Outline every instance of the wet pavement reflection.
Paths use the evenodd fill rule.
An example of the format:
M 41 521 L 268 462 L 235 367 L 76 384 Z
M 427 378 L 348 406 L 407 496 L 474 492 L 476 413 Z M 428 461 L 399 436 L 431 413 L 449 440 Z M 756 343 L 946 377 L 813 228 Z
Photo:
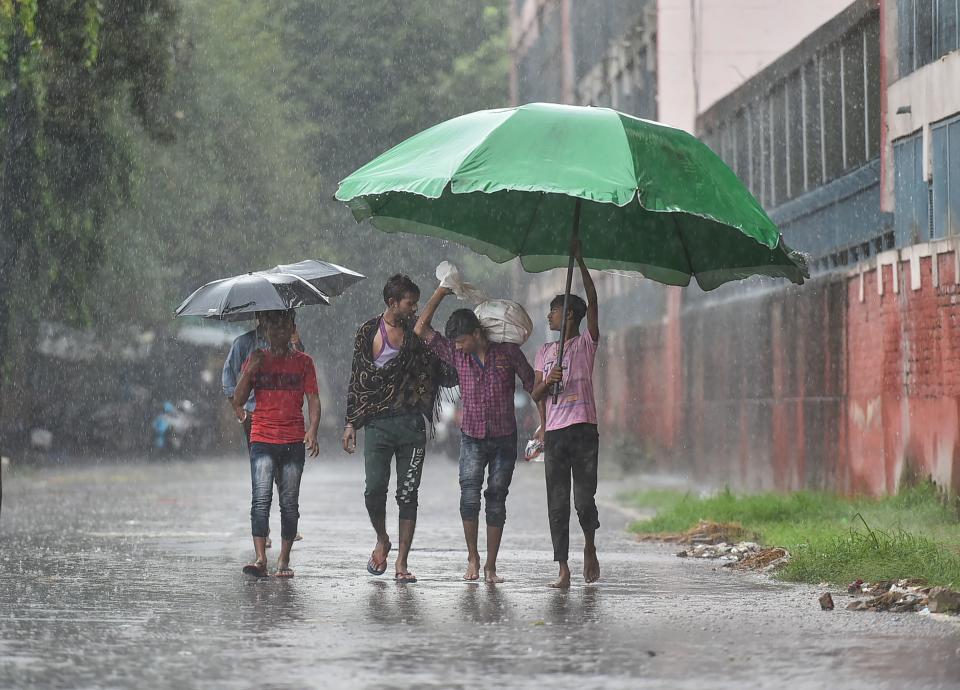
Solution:
M 425 468 L 418 533 L 410 564 L 421 580 L 410 586 L 367 575 L 364 567 L 373 543 L 362 500 L 362 462 L 330 455 L 307 466 L 301 498 L 303 540 L 294 547 L 294 580 L 246 580 L 239 571 L 249 556 L 249 478 L 243 457 L 191 462 L 108 464 L 15 471 L 6 474 L 0 544 L 0 688 L 249 688 L 425 687 L 728 688 L 761 687 L 960 688 L 960 626 L 911 616 L 819 611 L 815 590 L 717 570 L 709 564 L 674 558 L 669 547 L 636 544 L 621 529 L 626 519 L 608 507 L 601 510 L 601 583 L 558 592 L 543 586 L 553 575 L 541 465 L 520 465 L 510 494 L 501 570 L 508 581 L 498 586 L 462 582 L 465 559 L 459 522 L 455 463 L 433 456 Z M 274 531 L 280 531 L 274 503 Z

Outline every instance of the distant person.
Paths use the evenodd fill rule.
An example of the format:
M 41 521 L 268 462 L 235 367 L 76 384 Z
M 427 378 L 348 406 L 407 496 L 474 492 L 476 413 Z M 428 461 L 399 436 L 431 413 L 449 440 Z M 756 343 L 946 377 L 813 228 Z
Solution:
M 290 566 L 290 552 L 296 536 L 299 517 L 299 489 L 307 450 L 313 458 L 318 455 L 317 434 L 321 413 L 315 368 L 311 357 L 290 347 L 295 326 L 293 310 L 263 312 L 261 323 L 270 347 L 255 349 L 248 358 L 233 396 L 233 405 L 240 409 L 253 390 L 258 403 L 251 427 L 249 449 L 252 482 L 251 525 L 256 560 L 242 568 L 245 574 L 260 577 L 267 576 L 266 544 L 273 485 L 276 481 L 281 515 L 281 547 L 275 577 L 292 578 L 294 573 Z M 304 396 L 308 402 L 309 424 L 305 426 L 302 410 Z
M 571 293 L 568 304 L 566 328 L 561 337 L 565 343 L 562 363 L 558 362 L 559 342 L 549 342 L 540 347 L 535 360 L 536 384 L 532 396 L 539 404 L 545 423 L 538 433 L 543 435 L 549 522 L 555 559 L 559 564 L 559 578 L 548 586 L 566 589 L 570 584 L 568 561 L 571 477 L 573 485 L 574 504 L 585 539 L 583 577 L 590 584 L 600 578 L 600 566 L 595 547 L 595 532 L 600 527 L 595 497 L 597 488 L 599 439 L 593 381 L 593 370 L 599 339 L 597 292 L 577 242 L 573 248 L 587 296 L 587 303 Z M 551 331 L 560 331 L 563 314 L 564 295 L 557 295 L 550 303 L 548 321 Z M 561 387 L 556 405 L 551 387 L 558 383 Z M 587 332 L 580 334 L 580 325 L 585 316 L 587 320 Z
M 367 572 L 381 576 L 386 570 L 391 544 L 386 528 L 386 504 L 392 458 L 396 458 L 396 500 L 399 510 L 399 547 L 395 565 L 395 580 L 399 583 L 414 583 L 418 579 L 409 569 L 408 558 L 415 531 L 418 507 L 418 494 L 425 455 L 427 420 L 433 423 L 440 388 L 457 385 L 456 372 L 424 346 L 413 330 L 421 290 L 407 275 L 396 274 L 388 279 L 383 289 L 384 311 L 366 322 L 357 330 L 347 400 L 347 407 L 342 444 L 346 453 L 356 452 L 356 431 L 364 428 L 365 503 L 371 523 L 377 535 L 377 543 L 367 563 Z
M 261 320 L 263 312 L 256 312 L 256 328 L 237 337 L 233 342 L 222 369 L 222 389 L 224 395 L 234 408 L 237 419 L 242 425 L 245 441 L 248 446 L 250 442 L 250 431 L 256 406 L 255 394 L 252 390 L 247 400 L 239 407 L 233 405 L 232 400 L 236 386 L 241 374 L 243 364 L 255 349 L 265 349 L 269 347 L 263 328 Z M 305 352 L 298 331 L 295 327 L 291 340 L 291 347 L 297 351 Z
M 463 579 L 474 582 L 480 578 L 480 559 L 478 549 L 479 515 L 484 476 L 488 472 L 487 487 L 484 493 L 486 520 L 486 559 L 482 570 L 486 583 L 501 583 L 503 579 L 497 572 L 497 559 L 506 519 L 506 501 L 517 458 L 517 428 L 514 404 L 515 380 L 519 376 L 525 391 L 532 392 L 535 381 L 534 371 L 517 344 L 493 342 L 489 340 L 476 314 L 471 309 L 458 309 L 449 316 L 443 336 L 432 329 L 431 321 L 442 300 L 453 291 L 439 286 L 427 304 L 415 327 L 415 333 L 443 360 L 457 369 L 462 401 L 461 435 L 459 465 L 460 511 L 469 560 Z
M 237 337 L 233 342 L 222 369 L 222 386 L 223 394 L 231 404 L 237 419 L 241 423 L 246 445 L 249 450 L 251 428 L 256 404 L 253 390 L 241 406 L 234 405 L 232 399 L 244 364 L 254 350 L 269 348 L 261 320 L 263 312 L 255 312 L 256 322 L 255 328 Z M 291 340 L 291 348 L 304 353 L 304 348 L 296 325 Z M 272 548 L 272 543 L 268 533 L 266 548 Z M 298 532 L 296 541 L 303 538 Z

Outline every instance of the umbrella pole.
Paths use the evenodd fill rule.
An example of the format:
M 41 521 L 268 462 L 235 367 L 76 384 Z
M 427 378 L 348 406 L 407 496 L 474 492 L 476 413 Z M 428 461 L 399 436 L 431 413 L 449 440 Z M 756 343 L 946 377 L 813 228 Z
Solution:
M 557 362 L 557 366 L 562 366 L 565 347 L 565 336 L 568 314 L 569 303 L 575 259 L 573 249 L 575 243 L 579 236 L 579 229 L 582 200 L 577 197 L 575 207 L 571 238 L 570 253 L 565 288 L 560 335 L 560 341 Z M 556 406 L 563 381 L 555 385 L 553 391 L 553 404 Z

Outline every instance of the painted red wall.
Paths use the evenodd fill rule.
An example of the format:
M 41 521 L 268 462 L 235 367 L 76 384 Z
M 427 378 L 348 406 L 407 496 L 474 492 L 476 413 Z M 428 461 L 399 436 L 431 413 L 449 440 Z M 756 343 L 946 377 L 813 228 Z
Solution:
M 878 283 L 877 260 L 861 272 L 817 278 L 798 288 L 791 286 L 760 293 L 684 301 L 680 289 L 670 289 L 665 320 L 609 335 L 595 376 L 601 404 L 601 430 L 611 451 L 635 449 L 644 461 L 663 471 L 688 473 L 697 479 L 750 490 L 811 488 L 878 495 L 895 491 L 906 473 L 928 476 L 954 491 L 960 490 L 960 347 L 960 292 L 953 247 L 943 243 L 917 246 L 879 256 L 882 292 Z M 913 258 L 936 249 L 938 273 L 934 276 L 931 257 Z M 911 272 L 919 267 L 920 283 L 916 285 Z

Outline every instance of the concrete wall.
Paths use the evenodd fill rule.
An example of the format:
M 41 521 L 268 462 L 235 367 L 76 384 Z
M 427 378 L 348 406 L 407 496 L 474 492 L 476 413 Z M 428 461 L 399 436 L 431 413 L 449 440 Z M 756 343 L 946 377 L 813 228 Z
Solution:
M 957 244 L 944 241 L 883 253 L 850 273 L 826 275 L 802 287 L 776 288 L 739 297 L 736 292 L 685 309 L 680 289 L 669 291 L 666 319 L 608 336 L 598 364 L 597 389 L 602 401 L 601 426 L 607 450 L 620 453 L 634 449 L 663 470 L 687 472 L 699 479 L 751 490 L 814 488 L 875 495 L 895 491 L 906 474 L 927 475 L 954 491 L 960 490 L 960 343 L 960 292 Z M 606 364 L 627 361 L 627 367 Z

